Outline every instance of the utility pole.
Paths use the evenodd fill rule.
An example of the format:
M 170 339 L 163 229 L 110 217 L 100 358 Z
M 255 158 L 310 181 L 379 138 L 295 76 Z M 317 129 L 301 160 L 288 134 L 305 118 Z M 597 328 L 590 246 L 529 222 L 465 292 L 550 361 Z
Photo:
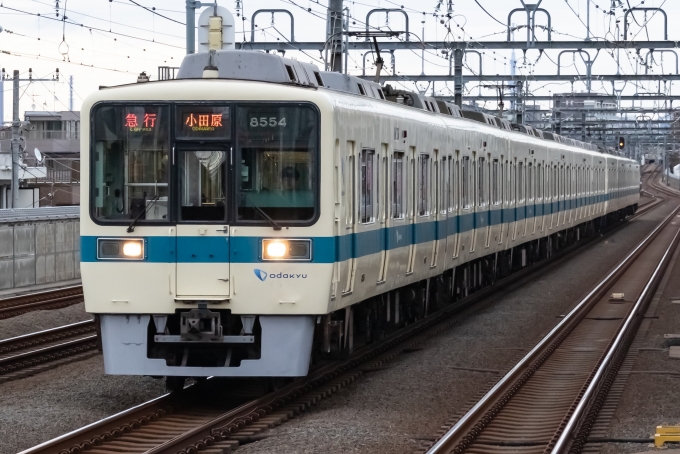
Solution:
M 190 0 L 186 0 L 186 53 L 191 54 L 195 53 L 195 46 L 196 38 L 195 34 L 196 30 L 196 24 L 195 13 L 196 9 L 200 9 L 201 7 L 216 6 L 216 2 L 212 3 L 205 3 L 198 1 Z
M 329 0 L 328 14 L 327 19 L 327 36 L 326 45 L 330 47 L 330 64 L 328 70 L 336 72 L 342 72 L 343 68 L 342 61 L 342 32 L 343 0 Z
M 19 208 L 18 204 L 19 198 L 19 180 L 20 160 L 21 148 L 20 144 L 21 136 L 21 129 L 22 123 L 20 119 L 19 102 L 19 82 L 24 81 L 32 82 L 35 81 L 59 81 L 59 68 L 56 69 L 56 76 L 51 79 L 34 79 L 32 76 L 32 69 L 29 67 L 29 75 L 28 79 L 20 79 L 18 70 L 14 70 L 12 79 L 13 83 L 13 119 L 11 129 L 11 141 L 10 145 L 12 160 L 12 180 L 11 184 L 12 200 L 11 208 Z M 7 80 L 4 69 L 2 71 L 2 79 Z
M 20 79 L 18 70 L 13 70 L 13 119 L 11 129 L 11 145 L 12 165 L 12 181 L 11 185 L 12 197 L 12 201 L 11 208 L 15 209 L 18 208 L 19 192 L 19 178 L 20 128 L 21 124 L 19 116 L 19 83 Z

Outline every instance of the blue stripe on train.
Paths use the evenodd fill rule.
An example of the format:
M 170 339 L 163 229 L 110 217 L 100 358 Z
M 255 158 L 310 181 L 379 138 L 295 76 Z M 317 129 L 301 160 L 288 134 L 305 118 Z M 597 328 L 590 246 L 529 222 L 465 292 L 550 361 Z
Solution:
M 448 218 L 444 220 L 401 225 L 333 237 L 312 237 L 313 263 L 331 263 L 373 254 L 386 250 L 391 250 L 414 244 L 426 243 L 459 233 L 463 233 L 476 229 L 565 211 L 570 206 L 583 206 L 614 198 L 616 195 L 600 195 L 581 198 L 568 204 L 563 201 L 505 209 L 495 209 L 474 213 L 468 213 Z M 146 236 L 146 262 L 157 263 L 260 263 L 261 237 L 212 237 L 198 236 L 174 237 Z M 81 261 L 86 262 L 97 262 L 97 236 L 82 236 L 81 241 Z M 621 191 L 619 197 L 635 194 L 636 188 L 629 191 Z

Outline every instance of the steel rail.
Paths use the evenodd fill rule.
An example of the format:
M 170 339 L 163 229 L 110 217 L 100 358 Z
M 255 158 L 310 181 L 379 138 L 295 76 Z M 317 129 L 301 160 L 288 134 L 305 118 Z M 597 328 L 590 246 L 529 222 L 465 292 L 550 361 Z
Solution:
M 502 378 L 485 395 L 438 440 L 428 449 L 427 454 L 441 454 L 450 452 L 461 438 L 474 427 L 475 423 L 483 418 L 487 411 L 522 375 L 550 346 L 568 327 L 578 319 L 593 302 L 595 298 L 600 297 L 633 263 L 658 235 L 680 210 L 680 206 L 675 209 L 604 278 L 542 339 Z
M 12 317 L 37 310 L 54 309 L 68 306 L 82 302 L 83 298 L 82 285 L 58 289 L 21 295 L 3 299 L 0 299 L 0 319 L 4 319 Z
M 168 412 L 174 413 L 173 408 L 177 402 L 175 394 L 167 394 L 58 437 L 23 451 L 19 454 L 66 453 L 74 453 L 86 450 L 88 446 L 97 446 L 100 451 L 104 448 L 103 444 L 113 441 L 118 437 L 137 427 L 141 427 L 165 416 Z M 431 326 L 436 330 L 440 325 L 437 320 L 432 320 L 437 316 L 446 324 L 445 317 L 465 317 L 468 311 L 474 311 L 478 304 L 505 289 L 520 286 L 528 279 L 549 271 L 593 241 L 599 241 L 626 225 L 620 223 L 604 231 L 605 237 L 594 236 L 562 250 L 546 260 L 540 261 L 534 266 L 529 266 L 499 281 L 493 286 L 487 287 L 456 303 L 450 305 L 407 328 L 422 331 Z M 293 395 L 311 387 L 310 377 L 320 372 L 318 368 L 307 377 L 300 379 L 277 392 L 279 396 L 267 395 L 259 399 L 260 407 L 254 401 L 246 403 L 227 411 L 223 414 L 191 430 L 168 439 L 163 444 L 164 448 L 157 447 L 150 452 L 168 452 L 201 442 L 215 433 L 233 430 L 237 426 L 245 428 L 249 427 L 248 420 L 255 422 L 259 419 L 258 408 L 268 407 L 278 399 L 291 401 Z M 397 336 L 405 340 L 392 348 L 404 348 L 403 344 L 411 336 L 406 331 L 400 331 L 384 341 L 396 340 Z M 340 367 L 347 364 L 347 361 L 327 365 L 329 374 L 335 373 L 330 367 L 335 367 L 338 375 L 342 374 Z M 360 349 L 353 356 L 361 354 L 368 349 L 376 349 L 384 344 L 380 343 Z M 629 221 L 642 214 L 640 210 Z M 378 350 L 373 356 L 384 356 Z M 190 388 L 186 388 L 183 393 L 192 392 Z M 283 396 L 280 392 L 286 392 L 287 396 Z M 227 426 L 231 429 L 219 429 Z M 427 321 L 427 326 L 420 326 Z
M 7 365 L 17 361 L 53 353 L 68 349 L 72 347 L 77 347 L 97 339 L 96 333 L 91 335 L 88 335 L 54 345 L 40 348 L 32 350 L 1 358 L 0 359 L 0 370 Z M 96 348 L 95 344 L 92 348 Z
M 6 339 L 0 340 L 0 354 L 9 351 L 27 347 L 33 345 L 55 341 L 62 337 L 79 335 L 86 331 L 95 330 L 96 326 L 93 320 L 86 320 L 71 324 L 22 335 Z
M 563 454 L 573 440 L 572 433 L 579 423 L 583 414 L 589 406 L 589 401 L 598 389 L 614 358 L 623 343 L 624 338 L 632 327 L 637 328 L 632 324 L 639 314 L 641 309 L 646 304 L 653 293 L 660 278 L 666 269 L 680 237 L 680 229 L 675 234 L 671 243 L 666 249 L 662 258 L 640 294 L 613 342 L 610 346 L 605 357 L 598 367 L 585 392 L 581 397 L 578 403 L 551 452 L 553 454 Z

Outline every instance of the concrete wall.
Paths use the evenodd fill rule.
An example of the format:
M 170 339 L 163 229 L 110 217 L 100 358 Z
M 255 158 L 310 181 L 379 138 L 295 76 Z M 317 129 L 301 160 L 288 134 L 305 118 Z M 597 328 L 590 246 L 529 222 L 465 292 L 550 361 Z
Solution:
M 79 219 L 61 219 L 59 220 L 31 220 L 0 223 L 0 289 L 13 288 L 64 281 L 80 278 L 80 250 Z

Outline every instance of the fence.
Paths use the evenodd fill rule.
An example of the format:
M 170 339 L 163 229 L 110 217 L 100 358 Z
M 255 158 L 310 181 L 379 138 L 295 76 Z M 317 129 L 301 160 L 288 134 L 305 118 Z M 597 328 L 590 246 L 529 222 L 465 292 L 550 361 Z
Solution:
M 80 252 L 79 207 L 48 207 L 31 209 L 0 210 L 0 289 L 15 288 L 70 280 L 80 278 Z

